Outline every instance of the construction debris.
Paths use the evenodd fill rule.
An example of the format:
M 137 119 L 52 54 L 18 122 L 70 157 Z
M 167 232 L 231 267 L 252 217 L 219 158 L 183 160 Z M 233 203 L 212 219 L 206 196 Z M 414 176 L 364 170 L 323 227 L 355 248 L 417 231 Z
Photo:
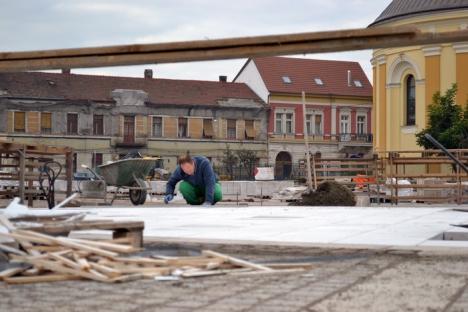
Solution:
M 7 233 L 0 233 L 0 237 L 8 238 L 14 242 L 16 246 L 2 245 L 0 250 L 8 255 L 9 263 L 13 266 L 0 273 L 0 279 L 9 284 L 17 284 L 60 281 L 83 279 L 107 283 L 124 282 L 147 278 L 158 280 L 174 280 L 178 279 L 228 274 L 236 274 L 254 272 L 264 273 L 283 272 L 270 267 L 235 258 L 227 255 L 212 251 L 206 250 L 199 256 L 175 257 L 157 256 L 153 258 L 130 255 L 141 250 L 130 245 L 128 239 L 118 239 L 103 241 L 88 240 L 65 237 L 56 237 L 29 230 L 22 230 L 17 228 L 4 216 L 0 215 L 0 224 L 7 229 Z M 287 265 L 283 267 L 290 269 Z M 300 270 L 304 269 L 300 266 Z

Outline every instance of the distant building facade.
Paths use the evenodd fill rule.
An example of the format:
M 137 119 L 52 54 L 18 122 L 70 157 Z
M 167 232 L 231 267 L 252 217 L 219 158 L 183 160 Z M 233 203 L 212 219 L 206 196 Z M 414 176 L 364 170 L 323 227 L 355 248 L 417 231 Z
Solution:
M 424 129 L 427 125 L 427 115 L 434 93 L 439 91 L 445 93 L 453 83 L 458 83 L 458 91 L 456 99 L 457 104 L 465 106 L 468 100 L 468 42 L 455 42 L 443 44 L 377 49 L 373 52 L 374 117 L 376 121 L 373 129 L 375 141 L 375 150 L 380 151 L 417 150 L 423 149 L 416 144 L 416 133 Z M 410 1 L 402 0 L 394 0 L 370 26 L 371 28 L 401 26 L 414 26 L 424 32 L 441 32 L 454 31 L 468 28 L 468 0 L 440 1 L 414 0 Z
M 275 175 L 280 178 L 287 178 L 291 173 L 291 167 L 305 159 L 306 152 L 304 142 L 304 136 L 307 132 L 310 143 L 310 152 L 314 154 L 319 153 L 328 157 L 345 157 L 354 154 L 366 154 L 372 151 L 372 87 L 360 65 L 356 62 L 335 61 L 279 57 L 262 57 L 248 60 L 235 78 L 233 82 L 243 82 L 256 92 L 258 96 L 270 106 L 270 111 L 268 127 L 268 156 L 270 164 L 275 164 Z M 302 90 L 306 95 L 306 112 L 302 106 Z M 303 119 L 305 114 L 306 120 L 305 130 Z
M 246 84 L 221 81 L 207 81 L 156 79 L 152 77 L 152 71 L 146 70 L 144 78 L 132 78 L 80 75 L 68 73 L 47 73 L 35 72 L 13 73 L 0 73 L 0 138 L 18 142 L 73 147 L 76 152 L 74 163 L 75 170 L 80 170 L 80 165 L 96 166 L 111 160 L 115 160 L 131 151 L 138 151 L 142 154 L 162 157 L 165 169 L 175 169 L 177 156 L 188 151 L 193 155 L 205 155 L 214 163 L 220 163 L 227 145 L 233 150 L 245 149 L 255 151 L 260 163 L 268 162 L 267 139 L 268 107 Z

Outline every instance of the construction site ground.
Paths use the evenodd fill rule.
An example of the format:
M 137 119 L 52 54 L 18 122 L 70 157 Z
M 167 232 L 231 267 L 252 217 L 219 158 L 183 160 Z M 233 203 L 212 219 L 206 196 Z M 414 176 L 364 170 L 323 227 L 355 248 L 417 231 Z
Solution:
M 419 253 L 411 251 L 391 251 L 284 247 L 244 245 L 217 245 L 216 250 L 260 263 L 277 262 L 311 262 L 314 266 L 311 270 L 300 272 L 251 274 L 234 276 L 218 276 L 169 281 L 144 280 L 119 284 L 106 284 L 88 281 L 72 281 L 23 285 L 0 286 L 0 306 L 3 311 L 191 311 L 468 311 L 468 283 L 467 256 L 460 255 Z M 145 253 L 157 252 L 161 247 L 161 243 L 147 243 Z M 169 245 L 173 248 L 203 248 L 203 245 L 180 245 Z
M 312 263 L 311 268 L 304 271 L 263 273 L 251 273 L 243 275 L 224 275 L 167 281 L 145 280 L 116 284 L 108 284 L 89 281 L 70 281 L 21 285 L 0 284 L 0 311 L 232 311 L 468 311 L 468 246 L 466 230 L 452 225 L 467 223 L 468 213 L 454 210 L 464 206 L 423 206 L 416 208 L 410 204 L 403 207 L 289 207 L 284 204 L 261 206 L 239 206 L 235 203 L 224 203 L 211 208 L 189 207 L 181 204 L 165 205 L 151 203 L 135 208 L 124 201 L 119 201 L 112 207 L 91 207 L 63 208 L 67 211 L 87 211 L 94 217 L 145 221 L 145 257 L 154 254 L 183 255 L 209 249 L 259 263 Z M 87 238 L 106 238 L 109 234 L 98 231 L 72 232 L 72 236 Z M 457 236 L 458 240 L 449 241 L 433 237 L 445 232 Z

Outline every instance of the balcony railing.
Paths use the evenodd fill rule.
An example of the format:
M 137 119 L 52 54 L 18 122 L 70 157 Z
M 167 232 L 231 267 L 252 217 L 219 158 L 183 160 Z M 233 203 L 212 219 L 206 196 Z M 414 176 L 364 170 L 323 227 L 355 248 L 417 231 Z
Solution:
M 314 134 L 308 135 L 308 139 L 310 142 L 319 141 L 326 141 L 345 142 L 360 143 L 358 142 L 365 143 L 373 143 L 373 135 L 367 133 L 363 134 L 357 133 L 340 133 L 342 134 L 330 135 L 331 134 L 316 135 Z M 280 139 L 284 138 L 285 139 L 289 137 L 294 136 L 294 134 L 290 134 L 274 133 L 273 136 L 275 138 Z

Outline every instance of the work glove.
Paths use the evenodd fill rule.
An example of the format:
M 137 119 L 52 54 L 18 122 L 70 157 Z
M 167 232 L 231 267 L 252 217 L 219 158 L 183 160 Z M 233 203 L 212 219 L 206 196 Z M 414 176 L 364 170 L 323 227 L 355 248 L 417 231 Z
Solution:
M 167 204 L 171 201 L 172 201 L 174 196 L 172 194 L 168 194 L 164 196 L 164 203 Z

